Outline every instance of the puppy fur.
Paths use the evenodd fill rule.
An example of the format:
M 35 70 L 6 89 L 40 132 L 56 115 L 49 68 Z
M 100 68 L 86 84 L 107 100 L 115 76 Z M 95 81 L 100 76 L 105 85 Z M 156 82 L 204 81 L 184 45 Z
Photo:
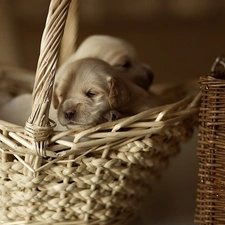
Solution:
M 54 87 L 52 103 L 57 112 L 58 119 L 60 123 L 70 129 L 84 129 L 95 125 L 105 121 L 110 117 L 127 116 L 133 115 L 149 108 L 157 105 L 155 99 L 145 90 L 124 77 L 107 63 L 105 61 L 94 58 L 87 58 L 80 60 L 69 62 L 58 70 Z
M 146 64 L 141 63 L 138 59 L 137 54 L 133 46 L 124 40 L 119 38 L 114 37 L 105 35 L 93 35 L 90 36 L 82 42 L 75 53 L 70 57 L 70 62 L 75 61 L 79 59 L 88 58 L 97 58 L 107 62 L 117 70 L 121 72 L 121 74 L 129 79 L 138 85 L 146 90 L 148 90 L 153 80 L 153 74 L 151 68 Z

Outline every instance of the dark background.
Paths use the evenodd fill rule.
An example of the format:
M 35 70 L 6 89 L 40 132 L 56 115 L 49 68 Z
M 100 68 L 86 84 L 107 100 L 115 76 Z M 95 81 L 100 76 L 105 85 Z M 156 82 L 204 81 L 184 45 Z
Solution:
M 225 18 L 225 0 L 219 0 L 215 1 L 207 0 L 132 0 L 80 0 L 79 15 L 79 42 L 89 35 L 94 34 L 106 34 L 120 37 L 126 39 L 135 46 L 141 59 L 145 62 L 151 65 L 155 74 L 155 83 L 162 82 L 178 81 L 190 78 L 197 78 L 208 73 L 215 58 L 225 51 L 225 26 L 224 22 Z M 36 69 L 37 60 L 39 52 L 40 41 L 44 26 L 49 4 L 49 0 L 0 0 L 0 63 L 6 63 L 15 65 L 32 70 Z

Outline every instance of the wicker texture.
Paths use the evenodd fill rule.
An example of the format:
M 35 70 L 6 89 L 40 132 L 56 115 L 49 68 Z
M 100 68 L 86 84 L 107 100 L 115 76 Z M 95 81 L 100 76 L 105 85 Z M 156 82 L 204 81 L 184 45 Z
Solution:
M 215 76 L 224 78 L 224 72 L 218 71 L 214 71 L 211 76 L 205 76 L 200 78 L 201 94 L 201 104 L 199 118 L 199 145 L 198 149 L 199 167 L 199 179 L 197 192 L 196 221 L 199 224 L 203 225 L 214 224 L 225 224 L 225 197 L 224 193 L 225 187 L 224 180 L 225 182 L 225 174 L 224 170 L 225 164 L 224 158 L 225 156 L 224 152 L 225 120 L 225 94 L 224 90 L 225 86 L 225 80 L 216 78 Z M 223 71 L 224 69 L 224 60 L 223 62 Z M 217 58 L 216 63 L 219 62 Z
M 41 50 L 33 93 L 34 101 L 32 113 L 25 127 L 21 127 L 4 121 L 0 121 L 0 191 L 1 195 L 0 202 L 0 223 L 5 225 L 22 224 L 58 224 L 101 225 L 105 224 L 116 225 L 127 224 L 135 215 L 146 193 L 150 190 L 152 182 L 157 178 L 168 163 L 170 157 L 180 151 L 179 145 L 181 141 L 187 140 L 192 136 L 192 132 L 197 120 L 199 108 L 199 95 L 186 97 L 180 101 L 149 110 L 130 117 L 98 125 L 92 128 L 79 132 L 72 130 L 61 132 L 54 131 L 54 122 L 48 119 L 48 112 L 51 101 L 52 88 L 56 66 L 58 49 L 70 1 L 55 1 L 51 2 L 49 13 L 41 45 Z
M 24 161 L 24 155 L 33 148 L 24 133 L 24 128 L 16 128 L 5 125 L 1 128 L 5 134 L 0 136 L 0 145 L 4 155 L 9 152 L 14 154 L 15 160 L 4 157 L 0 166 L 2 195 L 1 200 L 4 224 L 12 224 L 5 221 L 46 221 L 52 224 L 58 222 L 68 225 L 70 221 L 78 221 L 77 224 L 85 224 L 85 220 L 92 224 L 104 224 L 104 220 L 111 224 L 125 224 L 126 219 L 133 217 L 142 199 L 151 187 L 152 182 L 166 166 L 170 157 L 179 151 L 179 143 L 185 139 L 191 137 L 195 120 L 190 116 L 197 113 L 199 109 L 192 108 L 193 98 L 188 98 L 170 106 L 170 110 L 166 107 L 149 110 L 130 118 L 119 121 L 103 124 L 77 134 L 72 131 L 56 133 L 52 136 L 47 152 L 48 157 L 43 159 L 40 168 L 33 167 Z M 64 135 L 68 138 L 69 134 L 74 138 L 74 142 L 63 140 Z M 25 167 L 34 176 L 24 174 Z M 164 113 L 164 117 L 157 121 L 157 117 Z M 15 144 L 12 139 L 25 144 Z M 127 131 L 117 131 L 118 127 Z M 86 140 L 80 141 L 84 136 Z

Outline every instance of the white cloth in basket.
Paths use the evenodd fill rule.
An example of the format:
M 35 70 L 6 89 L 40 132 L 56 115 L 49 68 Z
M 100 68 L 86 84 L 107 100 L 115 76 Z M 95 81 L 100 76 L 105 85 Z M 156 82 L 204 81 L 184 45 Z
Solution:
M 30 94 L 23 94 L 11 99 L 6 103 L 3 104 L 0 108 L 0 120 L 3 120 L 17 125 L 24 126 L 28 118 L 31 114 L 32 104 L 32 95 Z M 62 131 L 67 129 L 63 126 L 58 122 L 57 117 L 56 111 L 52 106 L 50 109 L 50 118 L 56 122 L 57 124 L 55 130 Z

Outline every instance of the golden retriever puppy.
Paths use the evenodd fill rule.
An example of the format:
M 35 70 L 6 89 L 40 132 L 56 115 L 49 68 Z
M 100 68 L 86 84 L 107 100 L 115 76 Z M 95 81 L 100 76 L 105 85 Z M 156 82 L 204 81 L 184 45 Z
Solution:
M 148 109 L 157 105 L 155 98 L 151 94 L 129 80 L 125 78 L 116 70 L 107 63 L 105 61 L 94 58 L 86 58 L 79 60 L 65 63 L 62 67 L 60 67 L 56 75 L 56 79 L 53 92 L 53 97 L 52 102 L 54 107 L 57 111 L 58 121 L 64 126 L 70 129 L 84 129 L 109 120 L 113 120 L 119 117 L 129 116 Z
M 149 88 L 152 83 L 153 79 L 153 73 L 151 69 L 148 65 L 141 63 L 138 59 L 137 54 L 133 46 L 124 40 L 115 37 L 104 35 L 92 35 L 83 41 L 74 54 L 70 58 L 71 62 L 79 59 L 88 58 L 97 58 L 107 62 L 117 70 L 121 72 L 121 75 L 125 76 L 138 85 L 146 90 Z

